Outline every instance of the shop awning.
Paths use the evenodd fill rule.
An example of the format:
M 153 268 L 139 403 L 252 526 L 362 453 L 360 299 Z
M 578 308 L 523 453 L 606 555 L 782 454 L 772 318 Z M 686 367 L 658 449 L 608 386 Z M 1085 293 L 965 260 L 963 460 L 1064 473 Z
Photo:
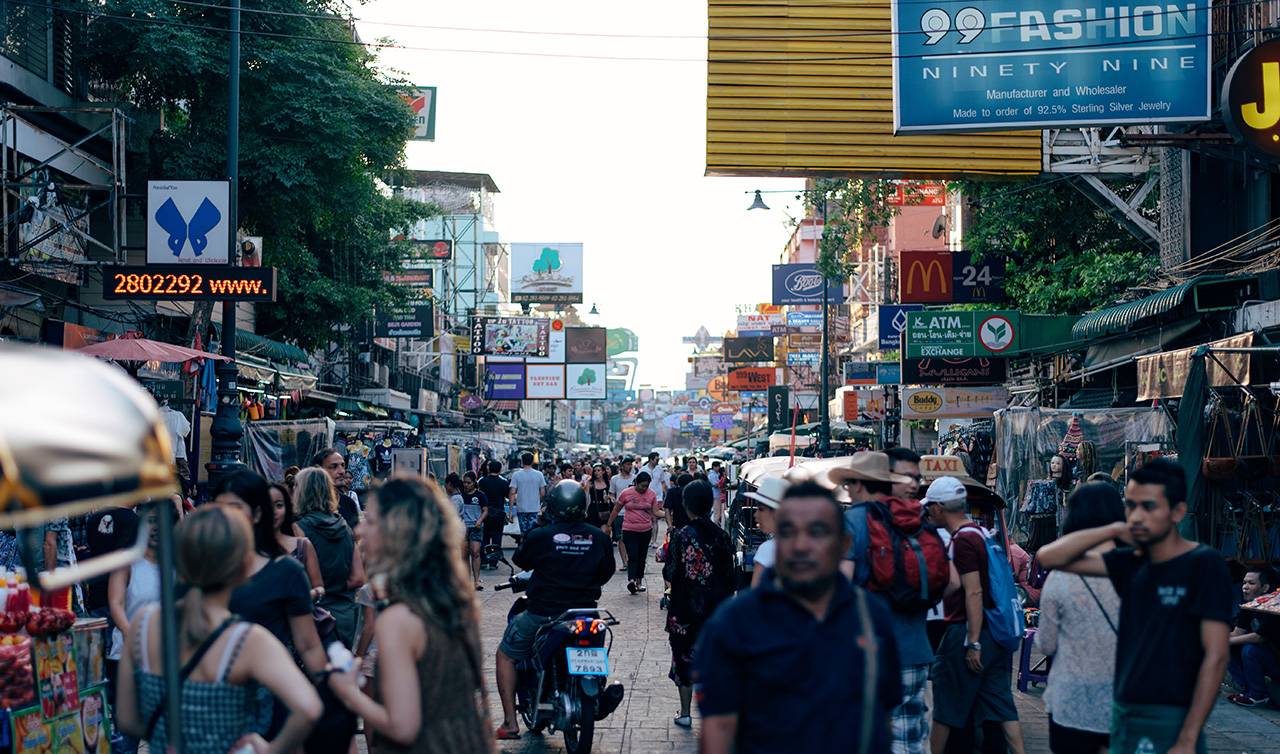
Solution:
M 264 360 L 287 364 L 307 363 L 308 359 L 307 353 L 297 346 L 264 337 L 252 332 L 237 329 L 237 352 L 254 356 Z
M 283 369 L 276 365 L 262 359 L 245 355 L 238 351 L 237 371 L 241 377 L 267 384 L 273 387 L 288 391 L 297 390 L 311 390 L 318 383 L 318 378 L 314 375 L 304 374 Z
M 1200 320 L 1197 316 L 1155 329 L 1108 340 L 1090 345 L 1086 353 L 1084 364 L 1086 368 L 1117 366 L 1128 363 L 1138 356 L 1161 351 L 1167 345 L 1186 335 L 1201 325 Z
M 1137 300 L 1084 315 L 1072 328 L 1072 337 L 1077 340 L 1086 340 L 1124 332 L 1140 327 L 1150 326 L 1172 314 L 1188 315 L 1194 312 L 1233 310 L 1247 298 L 1257 298 L 1258 276 L 1244 276 L 1204 275 Z

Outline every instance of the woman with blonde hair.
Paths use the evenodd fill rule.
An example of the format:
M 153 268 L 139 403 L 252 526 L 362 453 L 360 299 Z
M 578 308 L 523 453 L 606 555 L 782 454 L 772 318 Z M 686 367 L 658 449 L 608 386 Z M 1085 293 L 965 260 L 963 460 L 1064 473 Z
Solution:
M 210 505 L 190 515 L 176 528 L 176 565 L 179 578 L 191 588 L 179 603 L 179 658 L 183 666 L 181 698 L 184 744 L 190 754 L 222 754 L 248 745 L 256 754 L 297 750 L 323 710 L 318 694 L 295 664 L 287 649 L 263 627 L 236 619 L 228 608 L 233 589 L 244 581 L 254 554 L 253 534 L 247 518 L 230 508 Z M 147 608 L 129 625 L 119 673 L 118 720 L 123 731 L 148 740 L 152 751 L 167 751 L 165 696 L 158 608 Z M 257 721 L 257 687 L 264 686 L 285 704 L 289 714 L 278 735 L 269 743 L 252 731 Z
M 370 496 L 363 521 L 359 526 L 361 539 L 379 586 L 385 588 L 387 603 L 376 620 L 375 639 L 379 648 L 370 696 L 357 685 L 358 669 L 330 675 L 331 688 L 350 710 L 364 719 L 372 753 L 415 752 L 422 754 L 485 754 L 493 751 L 482 678 L 477 609 L 473 589 L 460 555 L 465 533 L 455 509 L 436 484 L 414 477 L 395 477 Z
M 354 534 L 338 511 L 337 493 L 330 477 L 322 468 L 310 467 L 300 471 L 295 479 L 294 506 L 297 523 L 313 546 L 323 579 L 324 592 L 317 601 L 318 605 L 328 610 L 335 618 L 337 637 L 349 648 L 355 648 L 359 609 L 354 600 L 356 591 L 365 583 L 365 572 L 360 550 L 356 547 Z

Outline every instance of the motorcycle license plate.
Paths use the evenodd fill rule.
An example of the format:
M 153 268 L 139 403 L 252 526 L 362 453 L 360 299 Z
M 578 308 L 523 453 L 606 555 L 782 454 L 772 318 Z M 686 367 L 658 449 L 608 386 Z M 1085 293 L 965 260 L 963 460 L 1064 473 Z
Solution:
M 608 654 L 605 648 L 566 648 L 568 672 L 573 675 L 586 675 L 607 676 L 609 671 L 608 666 Z

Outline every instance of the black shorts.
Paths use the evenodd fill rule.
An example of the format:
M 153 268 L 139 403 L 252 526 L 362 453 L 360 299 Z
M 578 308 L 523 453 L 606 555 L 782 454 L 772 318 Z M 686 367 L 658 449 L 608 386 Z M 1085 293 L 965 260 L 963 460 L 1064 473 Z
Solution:
M 971 719 L 976 725 L 988 720 L 999 722 L 1016 721 L 1018 717 L 1011 690 L 1012 653 L 997 647 L 985 626 L 980 635 L 982 671 L 978 674 L 969 669 L 965 657 L 966 624 L 961 623 L 950 624 L 939 645 L 931 670 L 931 678 L 933 682 L 934 720 L 953 728 L 966 727 Z
M 1109 746 L 1110 736 L 1106 733 L 1101 733 L 1066 727 L 1059 725 L 1049 715 L 1049 740 L 1050 750 L 1056 754 L 1074 754 L 1088 752 L 1097 752 Z

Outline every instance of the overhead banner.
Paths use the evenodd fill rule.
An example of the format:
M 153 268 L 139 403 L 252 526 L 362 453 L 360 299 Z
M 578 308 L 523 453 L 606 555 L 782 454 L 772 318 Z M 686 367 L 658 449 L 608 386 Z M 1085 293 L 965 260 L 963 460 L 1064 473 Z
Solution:
M 539 365 L 530 364 L 525 367 L 526 399 L 562 399 L 566 398 L 565 379 L 566 373 L 564 365 L 539 364 Z
M 1009 395 L 1004 387 L 944 387 L 940 388 L 904 388 L 901 409 L 903 419 L 956 418 L 970 418 L 991 417 L 995 411 L 1007 407 Z
M 554 304 L 583 303 L 583 245 L 579 243 L 512 243 L 510 247 L 510 294 L 512 303 L 549 303 Z
M 815 263 L 788 264 L 772 265 L 772 302 L 776 305 L 790 305 L 821 304 L 824 284 L 823 275 L 819 272 Z M 841 304 L 846 298 L 842 281 L 832 280 L 827 282 L 827 299 L 830 304 Z
M 997 385 L 1007 382 L 1007 358 L 934 358 L 916 359 L 904 358 L 901 363 L 901 378 L 903 384 L 914 385 L 981 385 L 986 384 Z
M 604 400 L 606 396 L 605 362 L 599 363 L 572 363 L 565 366 L 565 397 L 570 400 Z
M 908 313 L 908 322 L 905 334 L 906 358 L 997 356 L 1017 350 L 1021 326 L 1019 313 L 1015 311 L 932 310 Z
M 517 363 L 490 363 L 486 365 L 485 380 L 485 392 L 484 396 L 486 400 L 519 400 L 525 398 L 525 382 L 524 365 Z
M 1144 5 L 1118 5 L 1102 0 L 970 0 L 962 3 L 921 3 L 914 0 L 892 0 L 894 133 L 931 132 L 1205 121 L 1211 118 L 1210 95 L 1211 80 L 1209 3 L 1191 0 Z
M 911 304 L 974 303 L 997 303 L 1005 300 L 1005 257 L 986 253 L 977 261 L 969 251 L 952 252 L 943 250 L 900 251 L 900 302 Z
M 728 390 L 733 391 L 757 391 L 766 389 L 774 385 L 776 381 L 776 369 L 761 367 L 746 367 L 734 369 L 728 372 Z
M 921 310 L 923 306 L 916 304 L 906 304 L 904 305 L 879 305 L 878 310 L 878 346 L 881 351 L 895 351 L 901 349 L 901 338 L 906 326 L 907 312 Z
M 1138 387 L 1138 401 L 1181 397 L 1190 367 L 1192 355 L 1199 346 L 1137 357 Z M 1228 387 L 1238 383 L 1248 385 L 1250 381 L 1250 353 L 1214 353 L 1212 358 L 1206 357 L 1206 375 L 1209 385 L 1216 387 Z M 1253 332 L 1208 343 L 1210 348 L 1240 349 L 1253 347 Z
M 514 317 L 471 317 L 471 351 L 472 355 L 529 356 L 544 358 L 548 357 L 550 328 L 551 320 L 538 318 Z
M 774 360 L 774 342 L 772 336 L 757 336 L 755 337 L 746 337 L 726 338 L 723 343 L 723 362 L 728 363 L 770 362 Z

